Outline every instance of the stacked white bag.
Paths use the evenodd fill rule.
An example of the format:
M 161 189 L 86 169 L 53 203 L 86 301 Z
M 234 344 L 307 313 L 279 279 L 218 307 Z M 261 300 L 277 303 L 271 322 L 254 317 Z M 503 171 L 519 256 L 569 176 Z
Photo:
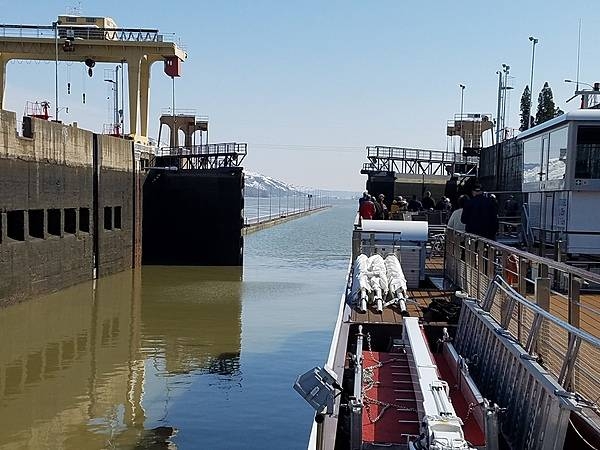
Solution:
M 371 257 L 361 254 L 356 258 L 353 271 L 353 279 L 351 293 L 352 300 L 357 306 L 360 311 L 365 312 L 369 302 L 373 303 L 378 312 L 382 312 L 384 307 L 396 302 L 404 313 L 406 309 L 404 300 L 407 298 L 407 283 L 399 261 L 394 254 L 389 254 L 385 259 L 380 255 L 372 255 Z M 384 303 L 389 294 L 393 299 Z

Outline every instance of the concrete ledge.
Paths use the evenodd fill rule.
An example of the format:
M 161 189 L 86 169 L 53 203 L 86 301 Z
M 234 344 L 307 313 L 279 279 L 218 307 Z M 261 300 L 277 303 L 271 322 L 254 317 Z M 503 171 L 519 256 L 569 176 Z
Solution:
M 267 220 L 254 224 L 245 225 L 242 229 L 242 234 L 246 235 L 277 225 L 299 218 L 307 216 L 327 209 L 332 206 L 324 206 L 322 207 L 306 211 L 302 211 L 291 214 L 284 217 L 279 217 Z

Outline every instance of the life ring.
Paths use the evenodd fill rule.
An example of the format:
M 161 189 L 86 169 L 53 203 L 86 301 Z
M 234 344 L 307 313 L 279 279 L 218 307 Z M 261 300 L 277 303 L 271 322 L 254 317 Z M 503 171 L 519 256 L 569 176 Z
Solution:
M 519 268 L 519 259 L 517 255 L 511 254 L 508 258 L 506 263 L 505 272 L 505 278 L 509 285 L 514 286 L 518 284 Z

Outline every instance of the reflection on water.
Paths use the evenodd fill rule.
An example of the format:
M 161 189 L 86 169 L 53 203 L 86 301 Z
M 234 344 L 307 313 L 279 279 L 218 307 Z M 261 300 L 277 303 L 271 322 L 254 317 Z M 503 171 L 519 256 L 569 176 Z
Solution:
M 0 447 L 53 448 L 141 448 L 147 444 L 151 449 L 165 441 L 164 429 L 143 430 L 146 418 L 143 399 L 147 360 L 151 360 L 165 374 L 213 373 L 230 377 L 240 376 L 239 364 L 241 329 L 240 323 L 241 305 L 240 300 L 241 272 L 240 268 L 171 268 L 149 267 L 140 272 L 128 272 L 98 280 L 95 290 L 91 282 L 5 309 L 0 310 L 0 419 L 3 431 L 0 435 Z
M 305 449 L 312 412 L 290 388 L 297 374 L 325 360 L 338 301 L 342 292 L 350 245 L 350 230 L 356 207 L 353 203 L 249 235 L 246 240 L 244 282 L 241 268 L 144 267 L 142 271 L 122 273 L 0 310 L 0 449 L 192 449 Z

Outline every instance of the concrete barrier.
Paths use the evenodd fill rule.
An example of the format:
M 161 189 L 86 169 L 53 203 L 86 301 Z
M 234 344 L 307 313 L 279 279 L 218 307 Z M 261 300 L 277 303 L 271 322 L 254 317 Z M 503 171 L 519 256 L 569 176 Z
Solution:
M 324 206 L 318 208 L 305 211 L 298 212 L 284 216 L 277 217 L 253 224 L 245 225 L 242 230 L 242 234 L 246 235 L 277 225 L 299 218 L 307 216 L 314 213 L 320 212 L 327 209 L 332 206 Z

